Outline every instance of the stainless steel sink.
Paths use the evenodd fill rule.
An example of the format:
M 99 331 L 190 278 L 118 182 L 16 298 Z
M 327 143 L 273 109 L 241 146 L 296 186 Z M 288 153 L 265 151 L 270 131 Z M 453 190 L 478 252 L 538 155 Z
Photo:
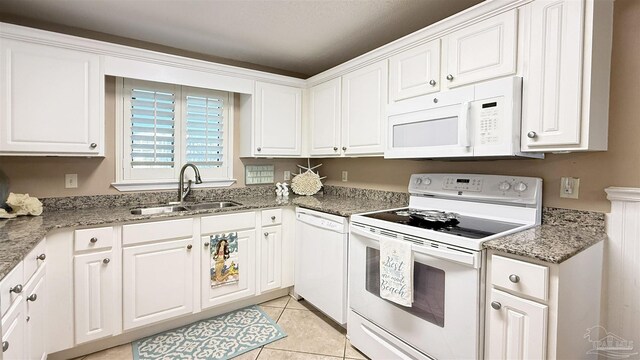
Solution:
M 241 206 L 241 204 L 231 201 L 220 201 L 216 202 L 212 202 L 196 204 L 191 205 L 187 205 L 188 210 L 194 210 L 215 209 L 224 208 L 237 206 Z
M 186 206 L 172 205 L 168 205 L 166 206 L 159 206 L 143 208 L 132 209 L 130 214 L 137 215 L 148 215 L 166 213 L 171 213 L 185 211 L 189 210 Z

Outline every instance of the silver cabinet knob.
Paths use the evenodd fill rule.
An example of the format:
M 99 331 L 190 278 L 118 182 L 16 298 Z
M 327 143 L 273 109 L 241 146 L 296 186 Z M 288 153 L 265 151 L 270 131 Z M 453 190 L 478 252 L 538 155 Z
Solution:
M 537 136 L 536 132 L 532 131 L 531 131 L 527 133 L 527 137 L 532 139 L 537 137 Z
M 494 302 L 491 302 L 491 307 L 496 310 L 500 310 L 501 308 L 501 303 L 496 301 L 492 301 Z
M 446 77 L 447 80 L 452 81 L 454 78 L 452 74 L 448 74 Z
M 207 247 L 211 244 L 209 242 L 205 242 L 203 245 L 205 246 L 203 247 Z
M 27 316 L 26 318 L 26 322 L 29 322 L 30 320 L 30 316 Z
M 429 83 L 431 86 L 435 86 L 436 85 L 436 81 L 432 79 L 432 80 L 429 81 Z
M 434 98 L 433 101 L 434 103 L 438 103 L 439 100 L 436 98 Z
M 338 151 L 338 147 L 334 147 L 333 149 L 334 151 Z
M 515 274 L 511 274 L 509 277 L 509 280 L 514 283 L 518 283 L 520 281 L 520 277 L 519 276 Z
M 110 263 L 110 259 L 109 258 L 105 258 L 104 260 L 103 258 L 103 263 L 106 264 Z
M 261 147 L 258 147 L 257 150 L 259 153 L 261 151 Z
M 7 341 L 3 341 L 2 344 L 2 352 L 6 352 L 9 348 L 9 342 Z
M 30 301 L 35 302 L 37 299 L 37 294 L 33 293 L 35 294 L 32 294 L 27 297 L 27 301 Z
M 37 256 L 37 260 L 42 260 L 43 262 L 46 258 L 46 256 L 43 252 L 43 254 L 41 254 Z
M 186 246 L 187 250 L 191 250 L 192 249 L 192 245 L 190 244 L 189 244 Z
M 14 286 L 9 289 L 10 293 L 12 292 L 18 294 L 22 292 L 23 288 L 24 287 L 20 284 Z
M 276 216 L 271 216 L 271 220 L 274 221 L 276 220 Z
M 90 240 L 91 243 L 95 244 L 98 240 L 98 238 L 96 237 L 92 237 Z
M 269 233 L 268 232 L 264 232 L 264 236 L 267 237 L 269 236 Z
M 94 149 L 97 147 L 97 143 L 91 143 L 90 146 L 93 150 Z
M 342 147 L 342 150 L 345 151 L 347 150 L 347 147 Z

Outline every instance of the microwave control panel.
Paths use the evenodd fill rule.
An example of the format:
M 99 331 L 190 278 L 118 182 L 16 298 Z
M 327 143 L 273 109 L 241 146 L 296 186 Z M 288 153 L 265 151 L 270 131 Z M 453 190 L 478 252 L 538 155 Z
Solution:
M 488 100 L 483 100 L 477 104 L 478 129 L 477 130 L 479 138 L 479 145 L 491 145 L 500 143 L 502 130 L 501 126 L 502 110 L 502 98 L 495 98 Z

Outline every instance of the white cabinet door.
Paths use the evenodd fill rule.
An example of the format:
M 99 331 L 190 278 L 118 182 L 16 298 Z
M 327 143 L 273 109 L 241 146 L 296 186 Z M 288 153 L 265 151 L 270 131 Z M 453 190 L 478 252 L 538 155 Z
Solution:
M 31 360 L 37 360 L 46 359 L 46 333 L 47 319 L 46 300 L 45 264 L 43 264 L 30 281 L 25 288 L 27 321 L 26 338 L 27 347 L 26 348 L 27 358 Z
M 386 109 L 388 89 L 388 66 L 387 61 L 383 60 L 347 74 L 342 77 L 342 149 L 347 156 L 360 154 L 373 155 L 383 155 L 384 147 L 386 120 Z
M 316 156 L 337 156 L 341 154 L 340 133 L 341 135 L 341 78 L 337 78 L 312 87 L 309 91 L 310 121 L 310 154 Z
M 90 53 L 7 39 L 2 39 L 0 50 L 0 109 L 0 153 L 6 154 L 79 155 L 87 156 L 104 154 L 103 127 L 104 80 L 101 75 L 100 56 Z
M 517 9 L 511 11 L 495 16 L 475 24 L 461 29 L 450 34 L 443 38 L 443 61 L 442 82 L 445 88 L 451 88 L 480 81 L 516 73 L 517 39 Z
M 128 330 L 193 312 L 193 274 L 192 237 L 123 248 L 123 329 Z
M 302 111 L 301 107 L 302 89 L 292 87 L 259 82 L 256 82 L 255 121 L 254 134 L 256 148 L 254 152 L 256 156 L 301 156 L 301 131 Z
M 531 35 L 527 61 L 529 66 L 523 85 L 523 109 L 522 146 L 523 150 L 538 150 L 546 146 L 575 146 L 580 144 L 581 122 L 582 77 L 584 1 L 572 0 L 541 0 L 530 3 L 531 25 Z
M 520 298 L 495 289 L 491 289 L 491 303 L 487 304 L 488 320 L 489 324 L 487 342 L 488 347 L 487 354 L 488 359 L 512 360 L 525 359 L 538 359 L 542 360 L 546 358 L 547 318 L 548 306 Z M 493 306 L 498 307 L 496 310 Z
M 26 330 L 25 326 L 26 322 L 26 308 L 24 303 L 24 299 L 20 297 L 3 317 L 1 326 L 2 332 L 2 347 L 7 349 L 2 354 L 2 360 L 23 360 L 27 358 L 26 349 Z
M 93 253 L 74 256 L 75 327 L 76 333 L 76 340 L 78 344 L 112 335 L 115 329 L 114 318 L 120 315 L 115 313 L 115 304 L 117 300 L 115 296 L 115 273 L 114 264 L 111 263 L 112 251 L 103 251 Z
M 263 233 L 259 243 L 260 250 L 260 291 L 263 292 L 278 289 L 281 287 L 282 266 L 282 229 L 280 225 L 276 226 L 271 226 L 262 228 Z
M 440 91 L 440 40 L 438 39 L 418 46 L 392 56 L 389 61 L 389 92 L 390 102 L 394 102 L 409 98 Z
M 238 258 L 234 262 L 238 264 L 239 277 L 238 282 L 220 285 L 213 284 L 213 279 L 217 261 L 213 259 L 213 255 L 219 248 L 211 240 L 210 236 L 205 236 L 201 238 L 201 243 L 203 248 L 201 260 L 202 282 L 201 286 L 202 292 L 202 307 L 203 309 L 255 295 L 256 259 L 256 247 L 255 230 L 237 231 Z

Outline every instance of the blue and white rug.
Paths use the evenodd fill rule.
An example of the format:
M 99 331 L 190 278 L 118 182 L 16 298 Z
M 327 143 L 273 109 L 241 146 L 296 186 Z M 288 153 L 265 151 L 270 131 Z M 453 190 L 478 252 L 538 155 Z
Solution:
M 252 306 L 204 320 L 179 328 L 171 330 L 133 342 L 133 354 L 135 360 L 167 359 L 228 359 L 257 348 L 287 336 L 278 325 L 257 306 Z

